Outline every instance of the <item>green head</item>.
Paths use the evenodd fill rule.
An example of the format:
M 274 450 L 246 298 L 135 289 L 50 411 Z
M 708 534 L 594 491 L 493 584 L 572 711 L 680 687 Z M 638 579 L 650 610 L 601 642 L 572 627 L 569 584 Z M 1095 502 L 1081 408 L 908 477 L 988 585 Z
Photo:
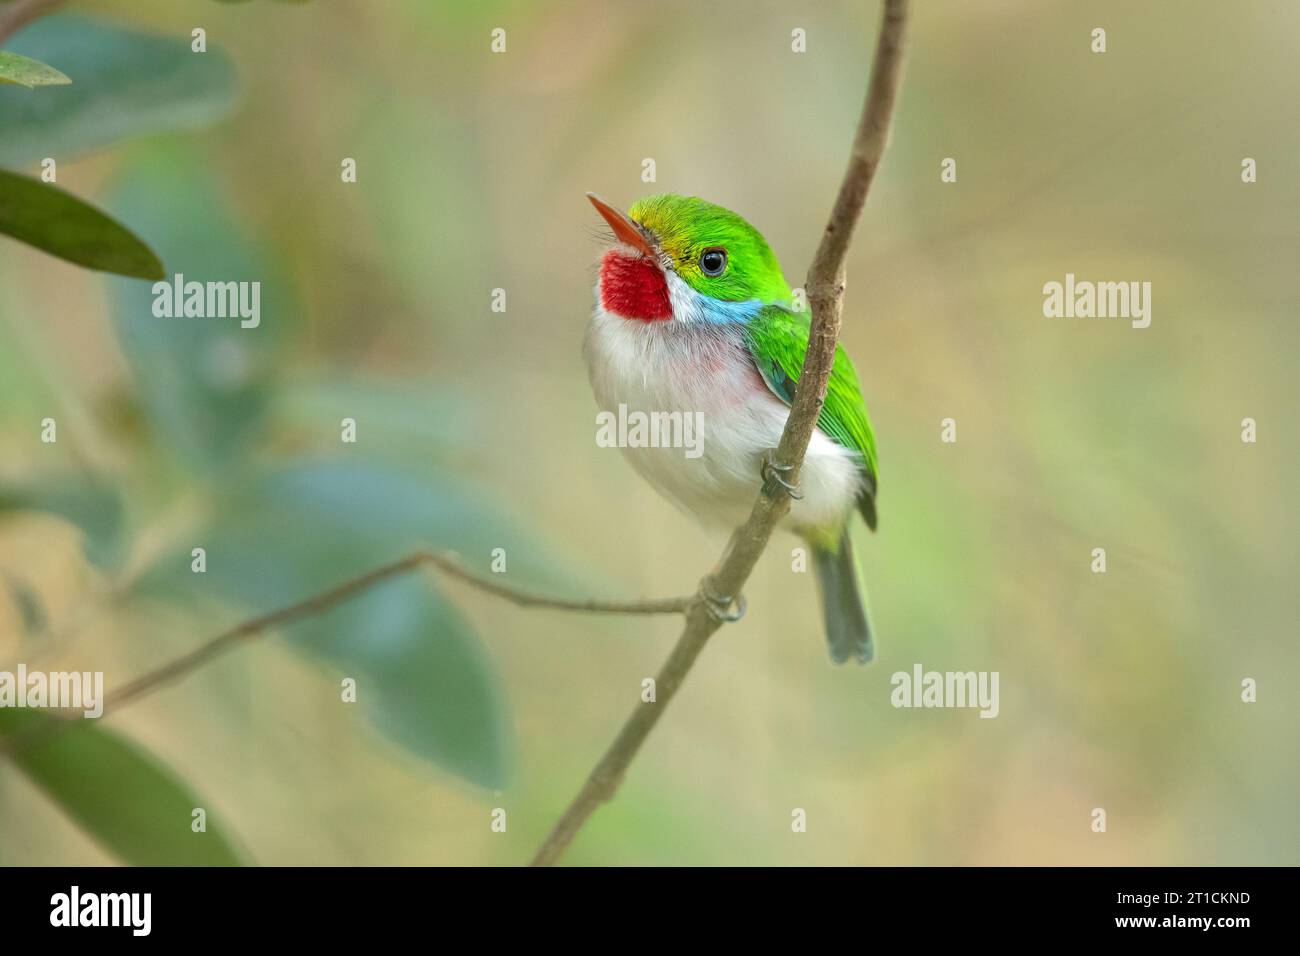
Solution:
M 782 274 L 778 260 L 761 233 L 738 214 L 702 199 L 671 194 L 654 195 L 637 201 L 626 216 L 589 193 L 591 201 L 613 229 L 622 246 L 607 252 L 602 268 L 602 297 L 624 307 L 615 310 L 629 317 L 627 305 L 636 306 L 639 300 L 654 301 L 655 283 L 646 273 L 653 265 L 666 293 L 682 282 L 697 295 L 721 302 L 786 303 L 792 293 Z M 645 313 L 638 318 L 666 318 Z M 634 256 L 636 265 L 626 259 Z
M 630 218 L 645 228 L 657 239 L 660 250 L 671 258 L 674 271 L 695 291 L 719 300 L 738 301 L 757 299 L 766 303 L 789 300 L 790 292 L 777 258 L 761 233 L 742 217 L 727 209 L 699 198 L 667 193 L 639 199 L 629 210 Z

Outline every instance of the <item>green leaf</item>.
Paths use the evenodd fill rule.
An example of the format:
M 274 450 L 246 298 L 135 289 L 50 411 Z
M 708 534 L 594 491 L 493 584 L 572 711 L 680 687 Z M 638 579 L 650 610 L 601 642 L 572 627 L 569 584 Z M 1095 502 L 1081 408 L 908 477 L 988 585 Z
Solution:
M 455 550 L 467 565 L 488 572 L 495 547 L 507 551 L 509 579 L 527 586 L 577 594 L 587 588 L 513 516 L 506 513 L 476 487 L 430 467 L 415 470 L 344 458 L 294 461 L 255 478 L 228 498 L 225 511 L 269 510 L 280 514 L 300 510 L 313 517 L 324 516 L 348 541 L 372 542 L 380 559 L 392 559 L 420 547 Z
M 110 315 L 153 430 L 181 459 L 214 480 L 238 468 L 260 434 L 280 366 L 281 349 L 297 316 L 297 306 L 281 271 L 273 266 L 269 256 L 230 215 L 231 202 L 216 184 L 201 155 L 185 150 L 151 150 L 132 159 L 129 171 L 111 192 L 115 208 L 123 210 L 153 241 L 169 265 L 168 290 L 179 273 L 185 283 L 234 282 L 259 283 L 259 325 L 244 329 L 239 318 L 159 317 L 153 313 L 157 297 L 151 287 L 119 280 L 110 281 Z
M 79 720 L 71 729 L 26 738 L 27 734 L 56 718 L 38 711 L 0 708 L 0 739 L 21 733 L 25 738 L 7 758 L 97 841 L 124 862 L 133 865 L 241 865 L 244 861 L 234 842 L 213 819 L 212 806 L 191 791 L 152 754 L 90 720 Z M 207 811 L 207 831 L 202 833 L 191 832 L 192 810 L 201 807 Z
M 8 51 L 0 50 L 0 83 L 18 84 L 30 88 L 47 85 L 63 85 L 72 83 L 71 79 L 60 71 L 36 60 Z
M 364 423 L 367 456 L 389 461 L 408 461 L 414 464 L 428 464 L 431 458 L 442 461 L 464 450 L 477 451 L 483 423 L 475 419 L 483 411 L 467 397 L 442 388 L 435 382 L 383 379 L 373 376 L 344 378 L 336 374 L 298 377 L 284 383 L 275 405 L 276 425 L 288 431 L 295 446 L 313 443 L 317 449 L 337 450 L 339 434 L 336 430 L 322 431 L 321 422 L 337 423 L 348 416 Z
M 154 252 L 130 231 L 110 217 L 52 184 L 10 172 L 0 170 L 0 232 L 48 253 L 87 268 L 135 278 L 162 279 L 163 268 Z
M 116 489 L 104 482 L 79 475 L 42 475 L 39 479 L 21 484 L 0 482 L 0 514 L 9 511 L 42 511 L 59 515 L 82 529 L 87 559 L 101 567 L 110 565 L 120 556 L 124 521 L 123 503 Z
M 38 19 L 6 43 L 9 50 L 40 61 L 75 65 L 76 84 L 51 88 L 36 96 L 0 89 L 0 162 L 18 166 L 52 156 L 62 159 L 110 145 L 126 138 L 165 131 L 202 129 L 224 117 L 235 103 L 237 84 L 233 64 L 222 51 L 210 47 L 206 53 L 192 53 L 188 38 L 149 35 L 80 16 L 62 15 Z
M 440 477 L 407 474 L 369 465 L 337 462 L 298 462 L 266 474 L 231 492 L 206 528 L 186 539 L 206 550 L 206 573 L 190 573 L 188 551 L 171 555 L 139 580 L 136 593 L 173 598 L 182 590 L 262 613 L 313 595 L 420 547 L 467 547 L 467 556 L 486 564 L 493 545 L 507 549 L 510 571 L 535 567 L 534 581 L 546 563 L 523 534 L 474 495 Z M 358 701 L 382 733 L 412 753 L 474 783 L 497 790 L 507 779 L 510 743 L 509 722 L 493 668 L 467 622 L 435 588 L 430 572 L 417 572 L 385 584 L 325 614 L 290 626 L 285 635 L 296 650 L 328 662 L 337 672 L 358 680 Z
M 295 649 L 326 661 L 341 674 L 357 678 L 359 703 L 381 733 L 411 753 L 477 785 L 496 790 L 505 786 L 509 772 L 510 728 L 503 695 L 490 662 L 467 620 L 417 572 L 415 576 L 388 583 L 324 616 L 320 621 L 296 626 L 289 635 Z

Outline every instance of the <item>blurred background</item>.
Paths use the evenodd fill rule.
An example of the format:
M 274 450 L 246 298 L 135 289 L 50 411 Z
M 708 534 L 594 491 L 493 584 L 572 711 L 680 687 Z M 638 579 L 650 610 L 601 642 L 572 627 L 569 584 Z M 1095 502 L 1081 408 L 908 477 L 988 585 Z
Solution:
M 577 864 L 1298 864 L 1297 591 L 1297 227 L 1300 191 L 1296 4 L 929 2 L 918 6 L 895 132 L 850 254 L 843 341 L 858 365 L 880 448 L 879 534 L 856 528 L 880 649 L 870 667 L 830 665 L 811 578 L 791 571 L 792 538 L 777 537 L 748 585 L 749 616 L 716 635 L 611 804 L 599 811 L 565 859 Z M 623 207 L 651 191 L 697 194 L 743 213 L 770 239 L 792 284 L 800 285 L 840 179 L 865 87 L 879 11 L 876 2 L 250 2 L 106 0 L 40 20 L 3 45 L 71 75 L 70 87 L 0 87 L 0 166 L 35 176 L 55 156 L 59 186 L 116 217 L 187 278 L 262 281 L 262 321 L 154 319 L 149 281 L 102 276 L 0 238 L 0 668 L 103 670 L 112 689 L 252 614 L 288 603 L 422 544 L 455 549 L 482 571 L 505 549 L 508 582 L 571 595 L 664 596 L 691 592 L 724 545 L 657 497 L 613 450 L 595 446 L 595 409 L 580 352 L 600 246 L 588 189 Z M 679 633 L 677 618 L 612 618 L 521 609 L 433 575 L 394 581 L 340 610 L 250 644 L 28 761 L 0 763 L 0 863 L 518 864 L 526 861 L 632 708 Z M 924 668 L 1000 672 L 1000 715 L 890 707 L 891 674 Z M 1153 323 L 1044 317 L 1042 286 L 1065 277 L 1152 283 Z M 209 843 L 190 833 L 190 805 L 209 811 Z M 358 703 L 340 702 L 342 678 L 357 679 Z M 1258 183 L 1241 182 L 1242 158 L 1258 161 Z M 957 183 L 939 181 L 944 157 L 957 159 Z M 791 809 L 807 810 L 807 833 L 791 833 Z M 1258 421 L 1258 443 L 1240 440 L 1244 417 Z M 189 51 L 194 28 L 206 29 L 208 53 Z M 1258 702 L 1242 703 L 1242 679 L 1258 681 Z M 194 547 L 206 548 L 207 573 L 190 571 Z M 1091 572 L 1094 547 L 1107 549 L 1107 573 Z M 39 440 L 45 417 L 57 420 L 57 443 Z M 1092 809 L 1107 810 L 1107 833 L 1092 833 Z M 958 441 L 940 442 L 940 420 L 952 417 Z M 357 420 L 356 444 L 339 441 L 346 417 Z M 1089 49 L 1097 26 L 1107 29 L 1107 53 Z

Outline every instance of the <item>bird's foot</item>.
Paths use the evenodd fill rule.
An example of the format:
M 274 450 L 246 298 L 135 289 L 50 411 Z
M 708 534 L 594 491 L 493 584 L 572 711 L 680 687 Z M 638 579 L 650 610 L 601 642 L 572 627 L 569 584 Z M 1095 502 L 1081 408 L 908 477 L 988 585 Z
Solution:
M 703 602 L 706 610 L 714 619 L 722 623 L 729 623 L 738 621 L 745 616 L 747 608 L 747 602 L 743 594 L 735 598 L 728 596 L 718 595 L 712 588 L 710 578 L 706 577 L 700 583 L 699 595 Z
M 779 487 L 793 500 L 799 500 L 803 498 L 803 492 L 798 486 L 786 480 L 784 476 L 795 468 L 791 465 L 778 463 L 775 459 L 775 449 L 764 454 L 761 469 L 761 475 L 765 483 L 775 487 Z

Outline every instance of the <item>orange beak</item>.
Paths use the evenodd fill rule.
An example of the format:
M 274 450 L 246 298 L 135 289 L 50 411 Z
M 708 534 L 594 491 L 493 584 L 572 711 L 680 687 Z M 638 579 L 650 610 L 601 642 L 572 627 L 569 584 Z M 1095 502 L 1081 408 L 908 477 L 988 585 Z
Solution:
M 656 258 L 657 255 L 643 229 L 624 214 L 589 191 L 586 196 L 609 225 L 618 239 L 622 242 L 637 249 L 651 258 Z

